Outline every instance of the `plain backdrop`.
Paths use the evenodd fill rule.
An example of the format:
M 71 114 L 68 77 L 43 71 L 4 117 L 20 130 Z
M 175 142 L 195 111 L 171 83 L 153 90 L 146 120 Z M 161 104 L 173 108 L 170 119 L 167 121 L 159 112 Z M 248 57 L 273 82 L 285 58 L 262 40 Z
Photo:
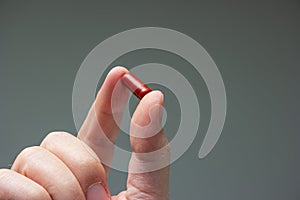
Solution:
M 210 116 L 210 101 L 206 86 L 202 79 L 186 61 L 170 53 L 151 50 L 132 52 L 117 59 L 112 66 L 105 66 L 108 70 L 116 64 L 122 64 L 128 67 L 150 62 L 164 63 L 181 71 L 194 87 L 200 102 L 201 112 L 200 128 L 196 138 L 188 150 L 181 158 L 171 165 L 171 184 L 170 199 L 242 200 L 298 200 L 300 196 L 300 138 L 299 134 L 300 112 L 299 76 L 300 40 L 300 1 L 292 1 L 161 1 L 2 1 L 0 6 L 0 167 L 9 168 L 17 154 L 25 147 L 39 144 L 48 133 L 55 130 L 64 130 L 76 135 L 72 112 L 72 88 L 77 71 L 87 54 L 100 42 L 113 35 L 132 28 L 152 26 L 170 28 L 186 34 L 198 41 L 209 53 L 216 63 L 224 80 L 227 94 L 228 108 L 225 126 L 219 141 L 211 153 L 203 160 L 198 160 L 198 152 L 208 125 Z M 166 88 L 152 85 L 165 91 L 167 109 L 174 117 L 167 121 L 166 130 L 171 140 L 177 130 L 180 111 L 174 94 Z M 109 178 L 110 190 L 114 194 L 125 188 L 127 174 L 113 169 Z M 122 148 L 130 150 L 127 135 L 121 133 L 118 143 Z M 130 102 L 131 112 L 137 102 L 133 97 Z M 104 80 L 102 76 L 98 85 Z

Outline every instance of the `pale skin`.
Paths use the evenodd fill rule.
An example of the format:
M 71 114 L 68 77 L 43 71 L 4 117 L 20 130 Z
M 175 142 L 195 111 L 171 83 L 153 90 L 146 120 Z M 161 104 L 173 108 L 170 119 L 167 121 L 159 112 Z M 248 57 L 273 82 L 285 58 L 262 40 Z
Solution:
M 143 173 L 131 173 L 130 169 L 140 168 L 140 163 L 143 160 L 131 159 L 128 169 L 127 189 L 114 196 L 111 196 L 107 184 L 107 180 L 109 172 L 109 165 L 102 163 L 101 158 L 111 160 L 113 155 L 113 147 L 106 145 L 103 141 L 104 136 L 110 139 L 113 144 L 116 140 L 119 129 L 112 115 L 113 111 L 119 121 L 121 118 L 123 109 L 128 97 L 128 90 L 123 86 L 119 86 L 117 94 L 120 102 L 117 109 L 112 111 L 111 106 L 112 91 L 116 84 L 124 74 L 128 72 L 124 67 L 116 67 L 110 71 L 105 80 L 85 121 L 77 136 L 77 137 L 65 132 L 54 132 L 47 135 L 39 146 L 29 147 L 23 150 L 17 157 L 10 170 L 6 169 L 0 169 L 0 200 L 92 200 L 96 199 L 129 200 L 139 199 L 154 200 L 164 200 L 168 199 L 169 187 L 169 167 L 167 166 L 155 171 Z M 152 152 L 168 145 L 168 141 L 163 130 L 149 138 L 137 138 L 130 135 L 130 141 L 133 153 L 143 153 Z M 131 121 L 140 125 L 145 125 L 150 122 L 149 115 L 149 110 L 152 105 L 163 104 L 163 96 L 161 92 L 157 91 L 153 91 L 146 95 L 140 102 L 135 111 Z M 100 125 L 103 128 L 99 131 L 96 127 Z M 169 147 L 166 156 L 169 160 Z

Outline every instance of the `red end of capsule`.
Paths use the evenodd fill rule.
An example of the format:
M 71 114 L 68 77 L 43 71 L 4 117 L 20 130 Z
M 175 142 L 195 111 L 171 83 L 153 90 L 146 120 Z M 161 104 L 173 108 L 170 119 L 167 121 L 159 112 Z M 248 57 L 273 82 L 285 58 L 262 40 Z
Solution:
M 122 76 L 122 80 L 123 82 L 126 86 L 134 95 L 140 99 L 141 99 L 147 94 L 152 91 L 147 85 L 140 80 L 134 75 L 131 73 L 127 73 Z

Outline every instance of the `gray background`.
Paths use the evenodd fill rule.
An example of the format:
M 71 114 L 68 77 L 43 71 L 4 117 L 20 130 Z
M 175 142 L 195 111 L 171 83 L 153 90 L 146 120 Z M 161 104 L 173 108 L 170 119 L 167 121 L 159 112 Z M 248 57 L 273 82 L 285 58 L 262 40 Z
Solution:
M 198 160 L 198 152 L 208 125 L 210 114 L 210 103 L 205 84 L 199 75 L 195 73 L 187 62 L 167 52 L 151 51 L 133 52 L 119 58 L 114 64 L 123 64 L 129 67 L 135 65 L 154 61 L 170 65 L 179 70 L 190 80 L 199 98 L 202 116 L 199 132 L 196 139 L 186 153 L 171 166 L 171 199 L 204 199 L 211 200 L 228 199 L 295 200 L 300 198 L 300 147 L 299 126 L 300 118 L 299 99 L 300 15 L 300 1 L 218 1 L 173 2 L 135 1 L 104 2 L 96 1 L 0 1 L 0 167 L 8 168 L 18 153 L 25 147 L 38 144 L 46 134 L 54 130 L 63 130 L 76 134 L 76 130 L 73 122 L 71 105 L 73 84 L 77 70 L 85 57 L 98 43 L 115 34 L 125 30 L 137 27 L 153 26 L 169 28 L 185 33 L 202 44 L 216 62 L 223 77 L 227 93 L 228 103 L 227 119 L 221 138 L 209 156 L 202 160 Z M 109 182 L 113 194 L 125 188 L 126 174 L 112 169 Z M 170 101 L 174 98 L 173 93 L 162 87 L 166 95 L 166 106 L 173 109 L 175 115 L 179 113 L 177 101 Z M 167 122 L 166 129 L 170 140 L 177 127 L 176 116 Z M 121 135 L 117 145 L 128 148 L 127 136 Z M 137 102 L 131 98 L 131 110 Z

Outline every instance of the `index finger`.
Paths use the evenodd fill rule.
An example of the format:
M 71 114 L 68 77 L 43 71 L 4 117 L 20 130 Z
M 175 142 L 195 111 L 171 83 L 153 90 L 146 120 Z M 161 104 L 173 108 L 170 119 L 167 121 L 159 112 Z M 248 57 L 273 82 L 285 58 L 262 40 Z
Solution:
M 114 149 L 114 144 L 116 140 L 119 130 L 119 126 L 123 113 L 123 111 L 128 99 L 129 93 L 125 86 L 120 81 L 122 76 L 126 73 L 128 73 L 127 69 L 123 67 L 114 67 L 108 74 L 101 88 L 98 93 L 96 98 L 78 134 L 78 138 L 80 139 L 93 149 L 105 167 L 106 173 L 108 173 L 110 163 L 112 162 Z

